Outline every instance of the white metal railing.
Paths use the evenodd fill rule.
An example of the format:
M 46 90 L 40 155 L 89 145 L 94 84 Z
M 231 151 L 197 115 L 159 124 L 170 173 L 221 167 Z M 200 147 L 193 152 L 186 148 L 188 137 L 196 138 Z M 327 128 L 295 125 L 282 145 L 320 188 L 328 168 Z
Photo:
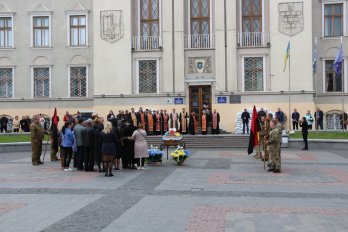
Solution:
M 237 36 L 237 41 L 238 47 L 266 47 L 270 45 L 270 34 L 267 32 L 244 32 L 242 33 L 238 33 Z
M 188 49 L 203 49 L 214 48 L 215 46 L 214 35 L 208 34 L 192 34 L 190 35 L 185 35 L 185 48 Z
M 162 37 L 160 36 L 134 36 L 132 39 L 132 48 L 135 50 L 154 50 L 161 49 L 162 47 Z

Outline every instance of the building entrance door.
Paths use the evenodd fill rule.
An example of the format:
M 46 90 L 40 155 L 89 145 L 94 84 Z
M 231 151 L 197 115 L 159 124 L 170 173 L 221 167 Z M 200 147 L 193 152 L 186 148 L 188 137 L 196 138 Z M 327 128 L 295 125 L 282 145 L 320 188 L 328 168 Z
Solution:
M 211 105 L 212 97 L 211 90 L 211 86 L 190 86 L 189 93 L 190 91 L 190 113 L 195 112 L 198 122 L 201 122 L 202 112 L 204 110 L 205 106 L 207 106 L 211 113 Z

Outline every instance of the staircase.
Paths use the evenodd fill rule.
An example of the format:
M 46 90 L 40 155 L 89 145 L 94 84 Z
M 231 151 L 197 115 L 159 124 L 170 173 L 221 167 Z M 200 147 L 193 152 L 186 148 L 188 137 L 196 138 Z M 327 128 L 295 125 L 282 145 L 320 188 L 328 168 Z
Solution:
M 249 141 L 249 136 L 238 135 L 230 134 L 223 134 L 221 135 L 183 135 L 183 140 L 182 140 L 185 144 L 186 148 L 247 148 Z M 158 146 L 162 144 L 162 136 L 148 136 L 147 139 L 148 145 Z

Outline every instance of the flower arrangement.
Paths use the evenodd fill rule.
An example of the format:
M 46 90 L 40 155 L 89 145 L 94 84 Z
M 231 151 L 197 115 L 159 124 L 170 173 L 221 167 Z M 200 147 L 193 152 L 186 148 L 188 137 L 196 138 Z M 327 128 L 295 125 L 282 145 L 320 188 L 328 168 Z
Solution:
M 153 147 L 152 144 L 149 150 L 148 148 L 149 160 L 149 161 L 154 163 L 157 162 L 162 162 L 162 156 L 164 153 L 164 152 L 159 150 L 158 147 Z
M 171 128 L 163 135 L 162 140 L 180 140 L 182 139 L 182 135 L 178 132 L 177 133 L 176 128 Z
M 178 165 L 182 164 L 187 158 L 190 154 L 190 152 L 189 151 L 184 149 L 183 147 L 179 146 L 178 146 L 175 151 L 171 153 L 171 157 L 172 157 L 174 161 L 176 161 Z

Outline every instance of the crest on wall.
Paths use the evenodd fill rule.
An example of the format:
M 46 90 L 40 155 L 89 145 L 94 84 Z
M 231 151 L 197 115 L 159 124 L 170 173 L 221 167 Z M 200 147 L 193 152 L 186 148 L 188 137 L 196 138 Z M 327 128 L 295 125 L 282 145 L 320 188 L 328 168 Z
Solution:
M 289 36 L 293 36 L 303 31 L 304 25 L 303 3 L 304 2 L 288 2 L 284 3 L 279 3 L 278 7 L 279 13 L 279 31 L 284 34 Z
M 212 73 L 211 61 L 211 57 L 189 57 L 188 60 L 188 72 L 189 74 L 200 73 Z
M 124 32 L 124 26 L 123 21 L 122 10 L 109 10 L 107 11 L 101 11 L 100 14 L 101 38 L 106 41 L 113 43 L 123 38 Z

